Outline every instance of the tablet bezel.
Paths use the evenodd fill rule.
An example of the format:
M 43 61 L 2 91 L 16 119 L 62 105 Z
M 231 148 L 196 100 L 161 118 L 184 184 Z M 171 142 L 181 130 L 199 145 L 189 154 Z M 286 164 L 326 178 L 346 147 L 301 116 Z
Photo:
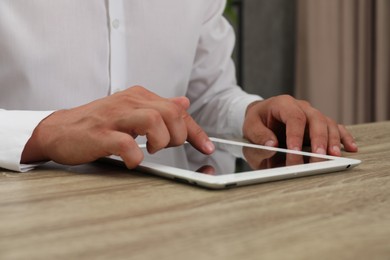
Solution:
M 229 173 L 221 175 L 209 175 L 197 172 L 152 162 L 144 161 L 137 167 L 137 170 L 151 173 L 156 175 L 186 183 L 200 186 L 212 189 L 221 189 L 267 182 L 307 176 L 344 170 L 355 167 L 362 162 L 359 160 L 341 157 L 336 157 L 328 155 L 323 155 L 307 152 L 284 149 L 265 146 L 244 142 L 211 137 L 211 142 L 234 145 L 242 147 L 248 147 L 261 149 L 271 151 L 287 153 L 326 159 L 328 160 L 319 162 L 289 166 L 285 166 L 276 168 L 256 170 L 238 173 Z M 120 157 L 116 156 L 107 157 L 116 161 L 122 161 Z

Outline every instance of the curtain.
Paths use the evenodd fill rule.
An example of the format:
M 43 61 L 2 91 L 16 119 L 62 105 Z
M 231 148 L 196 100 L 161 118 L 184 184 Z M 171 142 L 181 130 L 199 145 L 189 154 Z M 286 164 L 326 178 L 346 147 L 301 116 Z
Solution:
M 339 122 L 346 124 L 351 124 L 385 120 L 390 120 L 390 0 L 297 0 L 297 46 L 295 96 L 309 101 L 312 105 Z

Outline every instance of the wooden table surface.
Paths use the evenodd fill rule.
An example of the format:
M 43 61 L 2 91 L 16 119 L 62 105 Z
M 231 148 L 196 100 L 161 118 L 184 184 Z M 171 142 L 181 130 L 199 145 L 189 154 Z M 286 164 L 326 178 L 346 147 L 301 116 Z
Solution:
M 349 171 L 275 182 L 219 191 L 214 191 L 177 183 L 157 177 L 131 172 L 117 167 L 98 164 L 68 167 L 51 164 L 27 173 L 16 173 L 0 170 L 0 259 L 188 259 L 390 259 L 390 121 L 349 127 L 355 136 L 360 149 L 357 154 L 343 154 L 363 161 L 361 165 Z

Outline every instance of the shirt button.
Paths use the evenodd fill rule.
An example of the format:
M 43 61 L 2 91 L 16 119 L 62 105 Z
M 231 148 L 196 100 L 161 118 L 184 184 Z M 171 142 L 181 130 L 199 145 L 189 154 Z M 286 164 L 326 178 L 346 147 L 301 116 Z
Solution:
M 120 21 L 118 19 L 114 19 L 112 22 L 112 26 L 114 29 L 118 29 L 120 25 Z

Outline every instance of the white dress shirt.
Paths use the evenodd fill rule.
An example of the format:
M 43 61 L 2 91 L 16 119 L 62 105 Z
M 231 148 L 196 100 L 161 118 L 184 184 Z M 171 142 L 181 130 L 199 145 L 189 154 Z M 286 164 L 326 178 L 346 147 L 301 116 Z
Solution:
M 55 110 L 78 106 L 108 95 L 134 85 L 141 85 L 163 97 L 170 97 L 186 95 L 191 101 L 190 113 L 201 126 L 211 135 L 219 134 L 242 135 L 242 127 L 245 110 L 248 104 L 261 98 L 244 92 L 236 85 L 234 66 L 230 57 L 234 42 L 234 34 L 232 28 L 222 16 L 225 0 L 98 0 L 90 1 L 68 0 L 0 0 L 0 167 L 18 171 L 30 169 L 33 165 L 20 165 L 20 158 L 24 147 L 38 123 Z

